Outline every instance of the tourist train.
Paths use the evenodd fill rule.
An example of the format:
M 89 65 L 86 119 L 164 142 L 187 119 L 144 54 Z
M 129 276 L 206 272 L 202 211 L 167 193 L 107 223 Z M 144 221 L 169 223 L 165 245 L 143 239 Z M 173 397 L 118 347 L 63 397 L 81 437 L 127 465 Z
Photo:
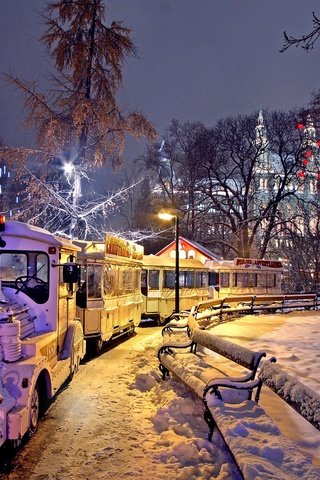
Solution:
M 142 318 L 156 318 L 159 323 L 164 323 L 175 311 L 176 278 L 177 272 L 175 259 L 152 255 L 143 255 L 143 247 L 112 235 L 106 235 L 104 241 L 71 241 L 52 234 L 46 230 L 19 222 L 11 221 L 5 223 L 4 216 L 0 217 L 0 446 L 9 441 L 17 446 L 25 434 L 36 429 L 39 417 L 44 410 L 47 403 L 57 392 L 66 380 L 72 378 L 85 354 L 87 345 L 99 354 L 104 343 L 122 335 L 131 335 Z M 179 297 L 181 310 L 188 310 L 197 303 L 206 300 L 211 296 L 241 293 L 247 291 L 261 293 L 269 292 L 274 293 L 281 288 L 281 268 L 279 263 L 237 259 L 236 264 L 204 263 L 194 258 L 179 259 Z

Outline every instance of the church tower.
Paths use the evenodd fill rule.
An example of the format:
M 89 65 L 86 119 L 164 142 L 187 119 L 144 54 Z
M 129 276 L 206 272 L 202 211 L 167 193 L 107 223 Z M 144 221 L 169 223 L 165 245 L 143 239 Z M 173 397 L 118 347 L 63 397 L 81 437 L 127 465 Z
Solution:
M 261 110 L 259 112 L 257 124 L 255 128 L 255 145 L 259 153 L 258 152 L 256 171 L 258 173 L 266 172 L 270 173 L 273 167 L 272 162 L 271 156 L 268 148 L 268 144 L 267 131 L 264 122 L 263 114 Z

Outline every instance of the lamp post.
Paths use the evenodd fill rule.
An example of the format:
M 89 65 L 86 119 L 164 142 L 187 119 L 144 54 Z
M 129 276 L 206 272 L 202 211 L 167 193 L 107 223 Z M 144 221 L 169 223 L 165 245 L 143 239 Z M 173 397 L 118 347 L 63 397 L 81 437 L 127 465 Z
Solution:
M 176 215 L 162 212 L 158 214 L 159 218 L 166 221 L 174 219 L 175 221 L 175 308 L 174 313 L 179 313 L 180 309 L 179 302 L 179 218 L 177 214 Z

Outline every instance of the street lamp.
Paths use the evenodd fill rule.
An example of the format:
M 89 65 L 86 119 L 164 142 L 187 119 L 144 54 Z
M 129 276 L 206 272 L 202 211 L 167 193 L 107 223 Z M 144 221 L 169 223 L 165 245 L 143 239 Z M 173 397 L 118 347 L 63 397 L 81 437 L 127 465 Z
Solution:
M 179 218 L 177 214 L 176 215 L 165 212 L 162 212 L 158 214 L 158 215 L 160 219 L 167 221 L 174 219 L 175 221 L 175 313 L 179 313 L 180 309 L 179 304 Z

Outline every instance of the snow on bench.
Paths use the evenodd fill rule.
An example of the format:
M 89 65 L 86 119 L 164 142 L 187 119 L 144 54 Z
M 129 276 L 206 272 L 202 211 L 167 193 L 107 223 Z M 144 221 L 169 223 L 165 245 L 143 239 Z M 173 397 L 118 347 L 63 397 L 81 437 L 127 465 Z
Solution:
M 320 431 L 320 396 L 304 385 L 295 378 L 286 373 L 274 363 L 275 359 L 263 363 L 257 379 L 251 382 L 251 389 L 257 388 L 257 393 L 254 401 L 249 397 L 245 400 L 239 402 L 239 392 L 244 387 L 227 379 L 215 380 L 206 388 L 203 398 L 205 406 L 205 419 L 209 427 L 209 436 L 211 440 L 215 426 L 218 429 L 229 449 L 244 478 L 249 480 L 259 478 L 278 478 L 290 480 L 304 478 L 311 480 L 320 479 L 320 470 L 313 465 L 310 457 L 303 454 L 292 441 L 283 435 L 271 418 L 257 402 L 259 397 L 262 384 L 266 384 L 270 388 Z
M 271 418 L 258 403 L 263 382 L 267 385 L 318 429 L 320 422 L 320 397 L 280 369 L 275 363 L 275 357 L 264 362 L 257 378 L 256 373 L 264 352 L 256 352 L 214 335 L 210 332 L 201 329 L 194 318 L 189 317 L 190 338 L 183 342 L 167 341 L 158 348 L 159 367 L 164 379 L 171 373 L 189 387 L 203 400 L 205 407 L 204 417 L 209 427 L 209 438 L 211 440 L 215 426 L 222 436 L 241 473 L 246 480 L 269 479 L 293 480 L 300 478 L 315 480 L 320 478 L 320 472 L 312 463 L 311 458 L 301 452 L 296 445 L 283 435 Z M 241 376 L 226 376 L 219 366 L 214 372 L 213 365 L 217 359 L 217 354 L 246 369 L 246 373 Z M 214 358 L 210 352 L 214 352 Z M 254 401 L 252 398 L 255 391 Z
M 306 293 L 304 294 L 291 294 L 255 295 L 249 294 L 230 296 L 215 300 L 209 301 L 201 302 L 194 307 L 196 311 L 203 311 L 204 308 L 210 308 L 210 302 L 214 304 L 211 308 L 215 308 L 221 321 L 225 315 L 226 316 L 237 314 L 259 313 L 264 311 L 273 312 L 279 310 L 283 312 L 298 309 L 317 309 L 319 306 L 318 295 L 313 293 Z
M 178 377 L 189 386 L 202 398 L 204 390 L 207 385 L 208 379 L 219 378 L 226 375 L 219 368 L 215 368 L 214 363 L 215 363 L 212 353 L 206 353 L 206 349 L 211 351 L 217 356 L 225 358 L 246 369 L 245 371 L 238 369 L 240 376 L 230 377 L 233 381 L 244 383 L 254 379 L 260 362 L 261 358 L 265 356 L 265 352 L 255 352 L 244 347 L 235 344 L 200 328 L 198 322 L 191 314 L 188 320 L 189 338 L 182 342 L 181 341 L 171 340 L 164 342 L 158 349 L 159 368 L 164 379 L 168 376 L 170 372 Z M 201 352 L 197 350 L 198 345 L 201 346 Z
M 276 364 L 265 362 L 262 367 L 259 373 L 259 377 L 263 383 L 266 385 L 303 417 L 317 429 L 320 431 L 320 396 L 315 392 L 303 384 L 295 377 L 285 372 Z
M 212 395 L 208 394 L 206 399 L 207 403 L 207 409 L 214 420 L 215 425 L 222 436 L 245 480 L 270 479 L 293 480 L 303 479 L 316 480 L 320 479 L 320 471 L 313 465 L 310 457 L 303 454 L 294 443 L 284 436 L 264 409 L 253 400 L 247 400 L 243 402 L 234 404 L 225 402 Z

